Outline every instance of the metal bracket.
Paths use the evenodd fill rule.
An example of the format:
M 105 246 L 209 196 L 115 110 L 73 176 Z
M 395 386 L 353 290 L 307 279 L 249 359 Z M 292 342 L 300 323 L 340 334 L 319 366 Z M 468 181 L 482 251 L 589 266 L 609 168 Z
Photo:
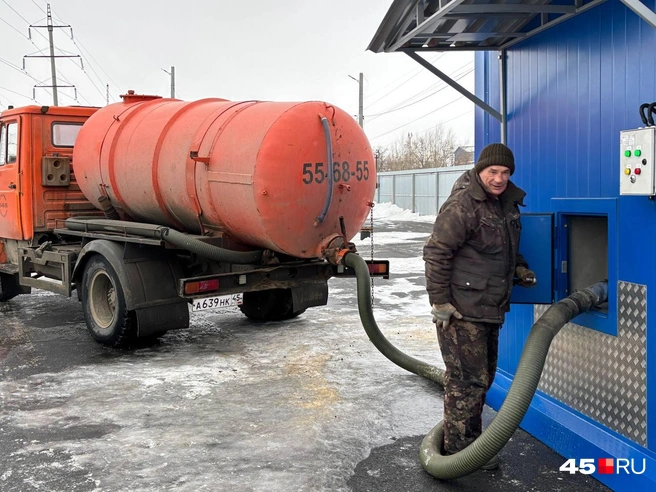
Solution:
M 624 4 L 631 10 L 639 16 L 646 22 L 652 26 L 652 27 L 656 28 L 656 13 L 644 4 L 639 0 L 619 0 Z
M 501 113 L 493 108 L 484 101 L 473 94 L 430 63 L 413 51 L 404 51 L 407 55 L 428 70 L 475 104 L 502 123 L 504 119 Z

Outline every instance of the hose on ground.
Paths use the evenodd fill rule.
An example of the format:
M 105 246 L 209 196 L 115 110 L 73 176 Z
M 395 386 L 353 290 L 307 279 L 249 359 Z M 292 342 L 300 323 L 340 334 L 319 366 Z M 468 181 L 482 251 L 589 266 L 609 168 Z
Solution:
M 529 407 L 538 385 L 551 342 L 563 326 L 578 315 L 606 301 L 608 285 L 605 280 L 575 293 L 551 306 L 533 326 L 524 347 L 515 376 L 505 400 L 491 424 L 471 445 L 456 454 L 445 456 L 440 454 L 443 432 L 442 422 L 433 428 L 423 440 L 420 447 L 420 461 L 425 470 L 434 477 L 442 479 L 451 479 L 463 477 L 479 469 L 501 450 L 515 432 Z M 357 280 L 358 307 L 366 333 L 377 348 L 391 361 L 409 371 L 428 378 L 444 386 L 444 371 L 406 355 L 391 344 L 380 331 L 373 316 L 370 295 L 370 280 L 369 271 L 365 261 L 355 253 L 348 253 L 344 259 L 344 264 L 355 269 Z
M 67 219 L 65 223 L 68 229 L 87 232 L 99 231 L 134 235 L 142 237 L 164 240 L 181 249 L 187 250 L 201 257 L 220 262 L 240 264 L 260 264 L 263 252 L 262 250 L 244 252 L 231 250 L 208 244 L 191 236 L 163 226 L 116 220 L 78 217 Z

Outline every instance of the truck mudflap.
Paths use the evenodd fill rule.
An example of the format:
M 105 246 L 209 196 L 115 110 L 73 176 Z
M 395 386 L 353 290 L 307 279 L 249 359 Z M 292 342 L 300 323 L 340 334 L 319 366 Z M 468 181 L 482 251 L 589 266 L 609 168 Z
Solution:
M 180 329 L 189 327 L 189 310 L 187 301 L 183 301 L 173 304 L 169 304 L 138 309 L 135 310 L 138 323 L 137 337 L 144 337 L 174 329 Z
M 293 312 L 299 312 L 310 307 L 321 306 L 326 305 L 328 300 L 328 288 L 327 281 L 319 282 L 292 287 L 291 291 L 293 307 Z

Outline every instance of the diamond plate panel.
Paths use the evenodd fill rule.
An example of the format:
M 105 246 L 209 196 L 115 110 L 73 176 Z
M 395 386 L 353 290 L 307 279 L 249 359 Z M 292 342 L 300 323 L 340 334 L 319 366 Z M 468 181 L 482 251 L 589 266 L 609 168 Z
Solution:
M 646 304 L 647 286 L 618 281 L 618 336 L 613 336 L 571 323 L 563 327 L 552 343 L 538 389 L 639 444 L 646 446 L 646 327 L 647 321 Z M 536 320 L 550 307 L 535 305 L 534 316 Z

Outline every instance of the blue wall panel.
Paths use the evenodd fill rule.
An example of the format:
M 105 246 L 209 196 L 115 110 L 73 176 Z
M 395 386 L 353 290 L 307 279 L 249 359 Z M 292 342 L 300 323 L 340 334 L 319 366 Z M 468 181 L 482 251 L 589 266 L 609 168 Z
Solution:
M 643 126 L 637 111 L 641 103 L 656 101 L 656 31 L 617 0 L 611 0 L 516 45 L 507 52 L 507 78 L 508 144 L 515 152 L 517 169 L 513 181 L 528 192 L 526 212 L 552 212 L 552 198 L 618 198 L 617 216 L 618 256 L 616 260 L 619 280 L 647 286 L 647 321 L 651 321 L 650 311 L 656 312 L 656 255 L 652 253 L 656 238 L 656 202 L 645 197 L 619 196 L 619 131 Z M 532 309 L 514 305 L 501 333 L 499 369 L 501 374 L 513 375 L 533 317 Z M 476 94 L 494 107 L 499 108 L 498 52 L 476 53 Z M 656 336 L 647 328 L 647 449 L 656 450 L 656 368 Z M 476 109 L 476 154 L 488 143 L 500 140 L 500 127 L 495 119 Z M 655 0 L 645 0 L 645 5 L 655 9 Z

